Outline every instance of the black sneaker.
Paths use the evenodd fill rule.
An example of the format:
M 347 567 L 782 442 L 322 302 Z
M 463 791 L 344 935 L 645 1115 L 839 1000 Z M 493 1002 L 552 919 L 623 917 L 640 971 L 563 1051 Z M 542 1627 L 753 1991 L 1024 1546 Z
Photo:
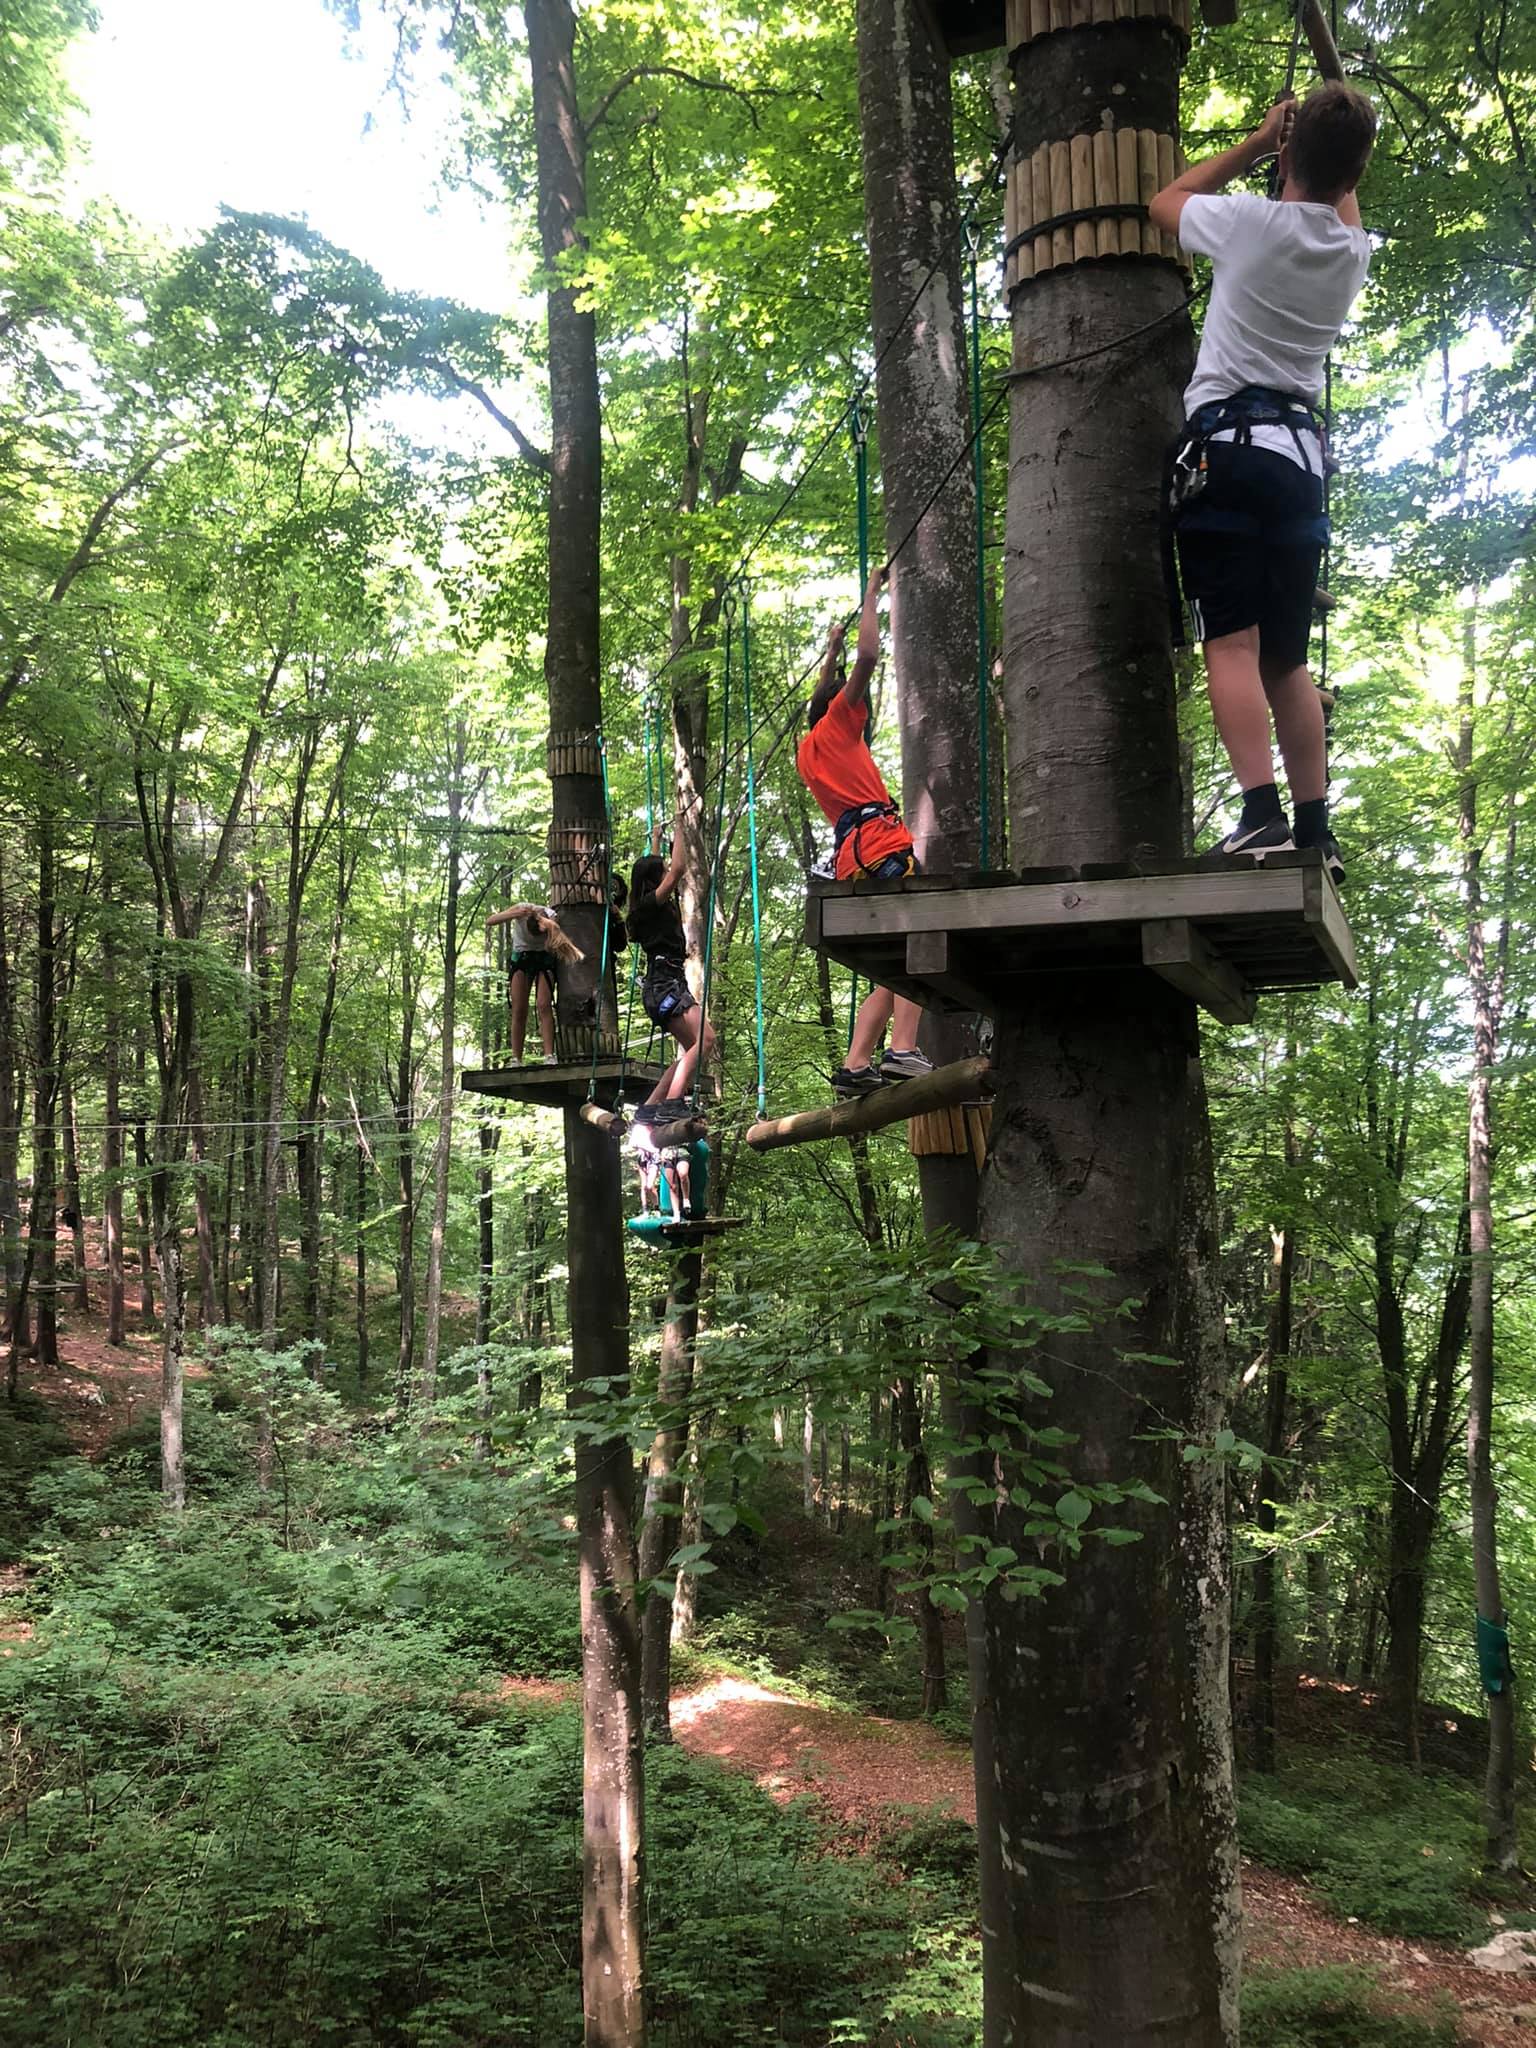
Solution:
M 1317 846 L 1323 855 L 1324 865 L 1335 886 L 1342 886 L 1346 879 L 1346 872 L 1336 839 L 1331 832 L 1326 832 Z
M 855 1099 L 880 1092 L 883 1085 L 880 1073 L 873 1065 L 851 1069 L 844 1065 L 831 1076 L 831 1084 L 834 1094 L 841 1099 Z
M 651 1106 L 653 1127 L 660 1129 L 690 1119 L 693 1114 L 693 1105 L 689 1097 L 668 1098 Z
M 1294 851 L 1295 845 L 1289 821 L 1283 815 L 1256 826 L 1245 826 L 1240 822 L 1215 850 L 1223 856 L 1248 856 L 1261 861 L 1267 854 Z
M 887 1051 L 880 1060 L 879 1072 L 882 1083 L 894 1084 L 932 1074 L 933 1063 L 916 1049 Z

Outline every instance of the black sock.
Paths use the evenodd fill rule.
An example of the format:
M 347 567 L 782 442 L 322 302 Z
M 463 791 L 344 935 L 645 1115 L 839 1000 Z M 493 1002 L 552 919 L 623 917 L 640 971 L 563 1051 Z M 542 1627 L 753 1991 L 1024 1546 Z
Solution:
M 1284 817 L 1276 784 L 1271 782 L 1244 791 L 1240 829 L 1250 830 Z
M 1297 803 L 1295 807 L 1294 839 L 1298 848 L 1314 848 L 1322 845 L 1328 831 L 1328 806 L 1326 797 Z

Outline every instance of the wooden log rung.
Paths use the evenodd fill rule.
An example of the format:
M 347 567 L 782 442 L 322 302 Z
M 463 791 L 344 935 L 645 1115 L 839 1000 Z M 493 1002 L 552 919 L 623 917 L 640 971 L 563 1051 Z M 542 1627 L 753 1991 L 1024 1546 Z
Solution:
M 748 1127 L 745 1136 L 748 1145 L 759 1152 L 805 1143 L 869 1133 L 990 1092 L 990 1062 L 982 1056 L 939 1067 L 925 1076 L 880 1089 L 878 1093 L 776 1118 L 764 1119 Z

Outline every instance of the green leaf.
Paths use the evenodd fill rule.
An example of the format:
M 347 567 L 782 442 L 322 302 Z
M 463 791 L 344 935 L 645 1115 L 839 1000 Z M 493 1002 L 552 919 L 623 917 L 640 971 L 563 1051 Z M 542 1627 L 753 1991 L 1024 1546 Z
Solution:
M 1073 1488 L 1056 1502 L 1056 1513 L 1059 1520 L 1071 1529 L 1081 1528 L 1088 1520 L 1093 1510 L 1093 1502 Z
M 923 1495 L 915 1495 L 911 1503 L 911 1511 L 914 1518 L 923 1523 L 932 1524 L 935 1519 L 935 1508 L 931 1499 Z

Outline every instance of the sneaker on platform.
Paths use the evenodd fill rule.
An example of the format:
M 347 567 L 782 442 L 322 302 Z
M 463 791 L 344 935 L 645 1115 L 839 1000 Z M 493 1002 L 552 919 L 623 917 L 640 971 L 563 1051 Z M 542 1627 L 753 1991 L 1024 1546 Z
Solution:
M 879 1072 L 882 1083 L 895 1084 L 933 1073 L 933 1063 L 917 1049 L 891 1050 L 886 1052 L 880 1061 Z
M 1223 840 L 1216 850 L 1225 857 L 1245 856 L 1261 860 L 1271 853 L 1295 851 L 1295 845 L 1289 822 L 1284 816 L 1266 821 L 1263 825 L 1245 827 L 1241 822 Z
M 851 1069 L 845 1066 L 838 1069 L 831 1077 L 831 1083 L 834 1094 L 845 1100 L 860 1098 L 879 1092 L 883 1084 L 880 1073 L 874 1066 L 865 1066 Z

